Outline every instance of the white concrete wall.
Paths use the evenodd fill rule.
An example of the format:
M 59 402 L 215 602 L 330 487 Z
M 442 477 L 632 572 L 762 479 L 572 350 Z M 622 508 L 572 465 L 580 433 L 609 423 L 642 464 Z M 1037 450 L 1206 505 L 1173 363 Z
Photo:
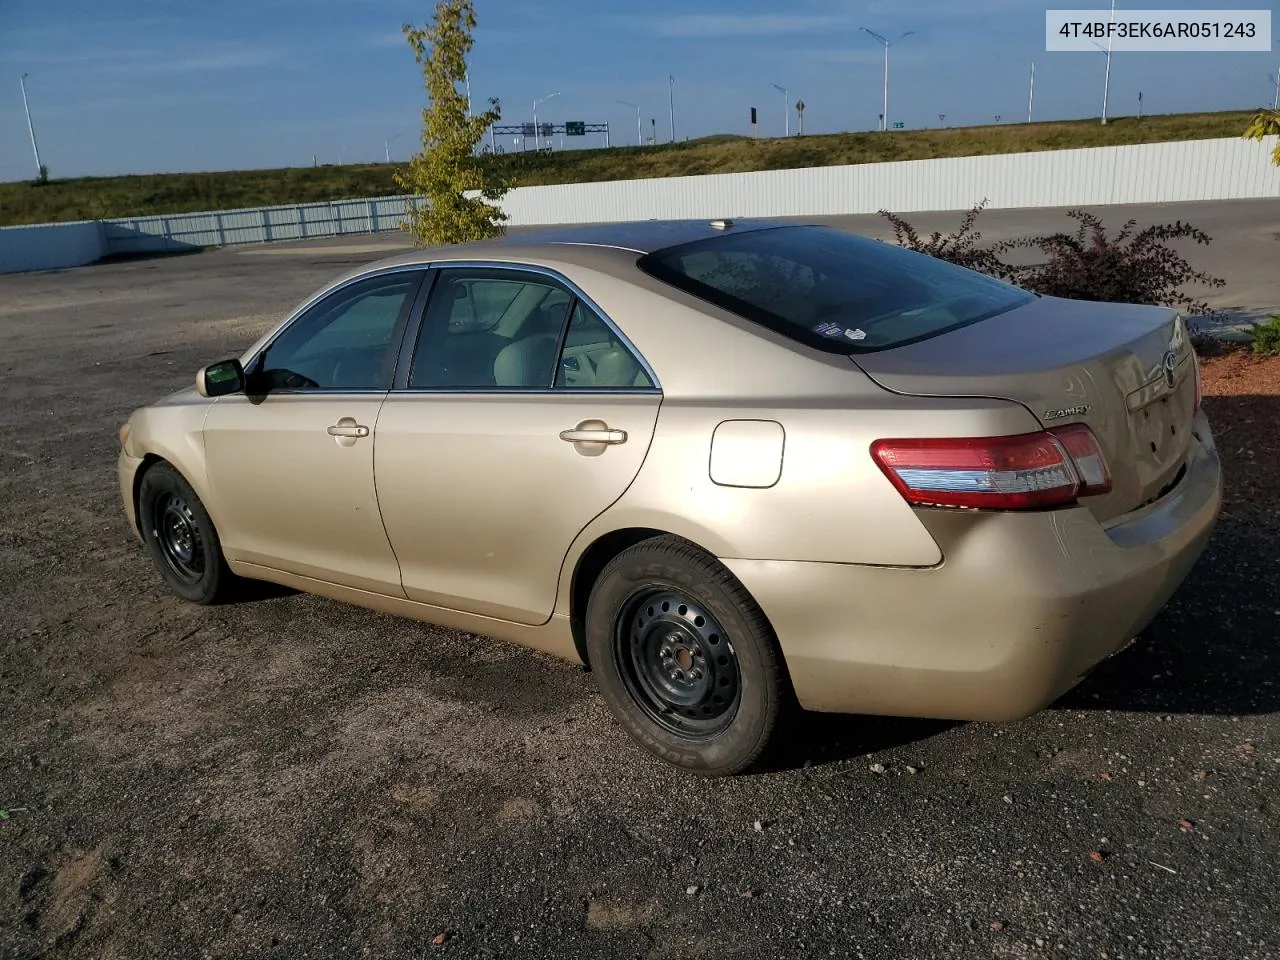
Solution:
M 766 217 L 875 213 L 880 209 L 907 212 L 966 209 L 985 198 L 992 209 L 1280 197 L 1280 171 L 1269 159 L 1276 137 L 1262 143 L 1236 138 L 787 170 L 522 188 L 512 191 L 503 201 L 512 225 L 525 225 L 675 218 Z
M 70 223 L 0 228 L 0 273 L 73 267 L 91 263 L 101 258 L 107 252 L 102 223 L 98 221 L 80 221 Z
M 1280 197 L 1280 169 L 1269 161 L 1277 137 L 1258 142 L 1235 138 L 773 171 L 520 188 L 509 192 L 502 204 L 514 226 L 676 218 L 808 216 L 873 213 L 883 208 L 902 213 L 965 209 L 986 198 L 990 208 L 1028 208 Z M 395 230 L 405 215 L 407 197 L 378 198 L 106 221 L 0 229 L 0 272 L 56 268 L 87 263 L 107 253 L 137 253 Z

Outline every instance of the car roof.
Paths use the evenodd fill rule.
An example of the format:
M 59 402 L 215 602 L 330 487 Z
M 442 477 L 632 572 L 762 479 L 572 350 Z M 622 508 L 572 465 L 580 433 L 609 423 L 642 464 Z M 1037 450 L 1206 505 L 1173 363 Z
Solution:
M 509 228 L 507 233 L 497 238 L 453 245 L 423 248 L 393 256 L 352 271 L 352 275 L 386 267 L 486 259 L 536 262 L 546 259 L 568 262 L 603 264 L 621 254 L 633 264 L 638 256 L 671 247 L 733 233 L 751 232 L 801 224 L 792 222 L 760 219 L 745 220 L 726 218 L 721 220 L 653 220 L 527 228 Z
M 787 225 L 776 221 L 759 219 L 745 220 L 725 218 L 717 220 L 692 219 L 635 221 L 534 228 L 507 234 L 502 241 L 508 244 L 569 244 L 613 247 L 643 254 L 670 247 L 727 234 L 757 231 Z

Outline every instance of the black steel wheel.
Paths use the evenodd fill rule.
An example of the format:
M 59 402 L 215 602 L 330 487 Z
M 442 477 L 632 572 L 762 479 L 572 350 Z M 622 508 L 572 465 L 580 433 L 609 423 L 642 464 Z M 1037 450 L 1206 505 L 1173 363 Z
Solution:
M 156 568 L 170 589 L 180 597 L 199 604 L 212 604 L 226 598 L 234 588 L 237 578 L 227 569 L 216 530 L 197 494 L 181 474 L 168 463 L 160 462 L 148 468 L 139 482 L 137 506 L 139 529 Z
M 181 495 L 167 491 L 161 491 L 154 498 L 151 505 L 153 535 L 157 542 L 160 554 L 172 574 L 185 582 L 192 583 L 197 582 L 205 571 L 205 558 L 198 525 L 191 508 Z
M 615 655 L 624 687 L 642 712 L 675 735 L 695 739 L 717 735 L 732 723 L 740 699 L 741 675 L 736 652 L 726 630 L 700 601 L 679 591 L 664 589 L 640 589 L 624 606 L 615 626 Z
M 659 536 L 623 550 L 607 564 L 591 588 L 585 617 L 586 645 L 592 672 L 609 707 L 629 734 L 649 751 L 683 769 L 706 775 L 730 775 L 750 769 L 763 757 L 787 704 L 793 701 L 777 641 L 762 611 L 739 581 L 711 555 L 679 537 Z

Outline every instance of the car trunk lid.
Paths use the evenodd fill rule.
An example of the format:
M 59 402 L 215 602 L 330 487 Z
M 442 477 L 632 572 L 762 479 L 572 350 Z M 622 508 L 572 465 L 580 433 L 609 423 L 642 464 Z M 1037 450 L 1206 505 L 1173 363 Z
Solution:
M 1097 303 L 1042 297 L 1022 307 L 929 339 L 877 352 L 858 354 L 851 359 L 870 377 L 888 391 L 915 396 L 1000 398 L 1023 404 L 1045 428 L 1084 422 L 1094 431 L 1112 474 L 1112 491 L 1081 501 L 1103 522 L 1155 500 L 1179 480 L 1190 442 L 1196 390 L 1194 353 L 1183 321 L 1172 309 L 1138 305 Z

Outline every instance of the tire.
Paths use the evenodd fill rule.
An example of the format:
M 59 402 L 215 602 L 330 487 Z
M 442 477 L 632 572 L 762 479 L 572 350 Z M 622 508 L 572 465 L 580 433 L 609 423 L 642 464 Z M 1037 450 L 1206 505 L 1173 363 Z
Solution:
M 227 599 L 232 592 L 237 579 L 227 567 L 216 530 L 203 505 L 187 481 L 171 465 L 162 462 L 150 467 L 141 479 L 138 500 L 138 519 L 145 544 L 154 564 L 170 590 L 178 596 L 195 604 L 208 605 Z
M 681 769 L 706 776 L 727 776 L 747 771 L 764 758 L 791 691 L 777 642 L 763 613 L 739 581 L 712 556 L 682 538 L 661 535 L 622 551 L 607 564 L 591 589 L 586 615 L 586 644 L 592 672 L 608 706 L 629 734 L 645 749 Z

